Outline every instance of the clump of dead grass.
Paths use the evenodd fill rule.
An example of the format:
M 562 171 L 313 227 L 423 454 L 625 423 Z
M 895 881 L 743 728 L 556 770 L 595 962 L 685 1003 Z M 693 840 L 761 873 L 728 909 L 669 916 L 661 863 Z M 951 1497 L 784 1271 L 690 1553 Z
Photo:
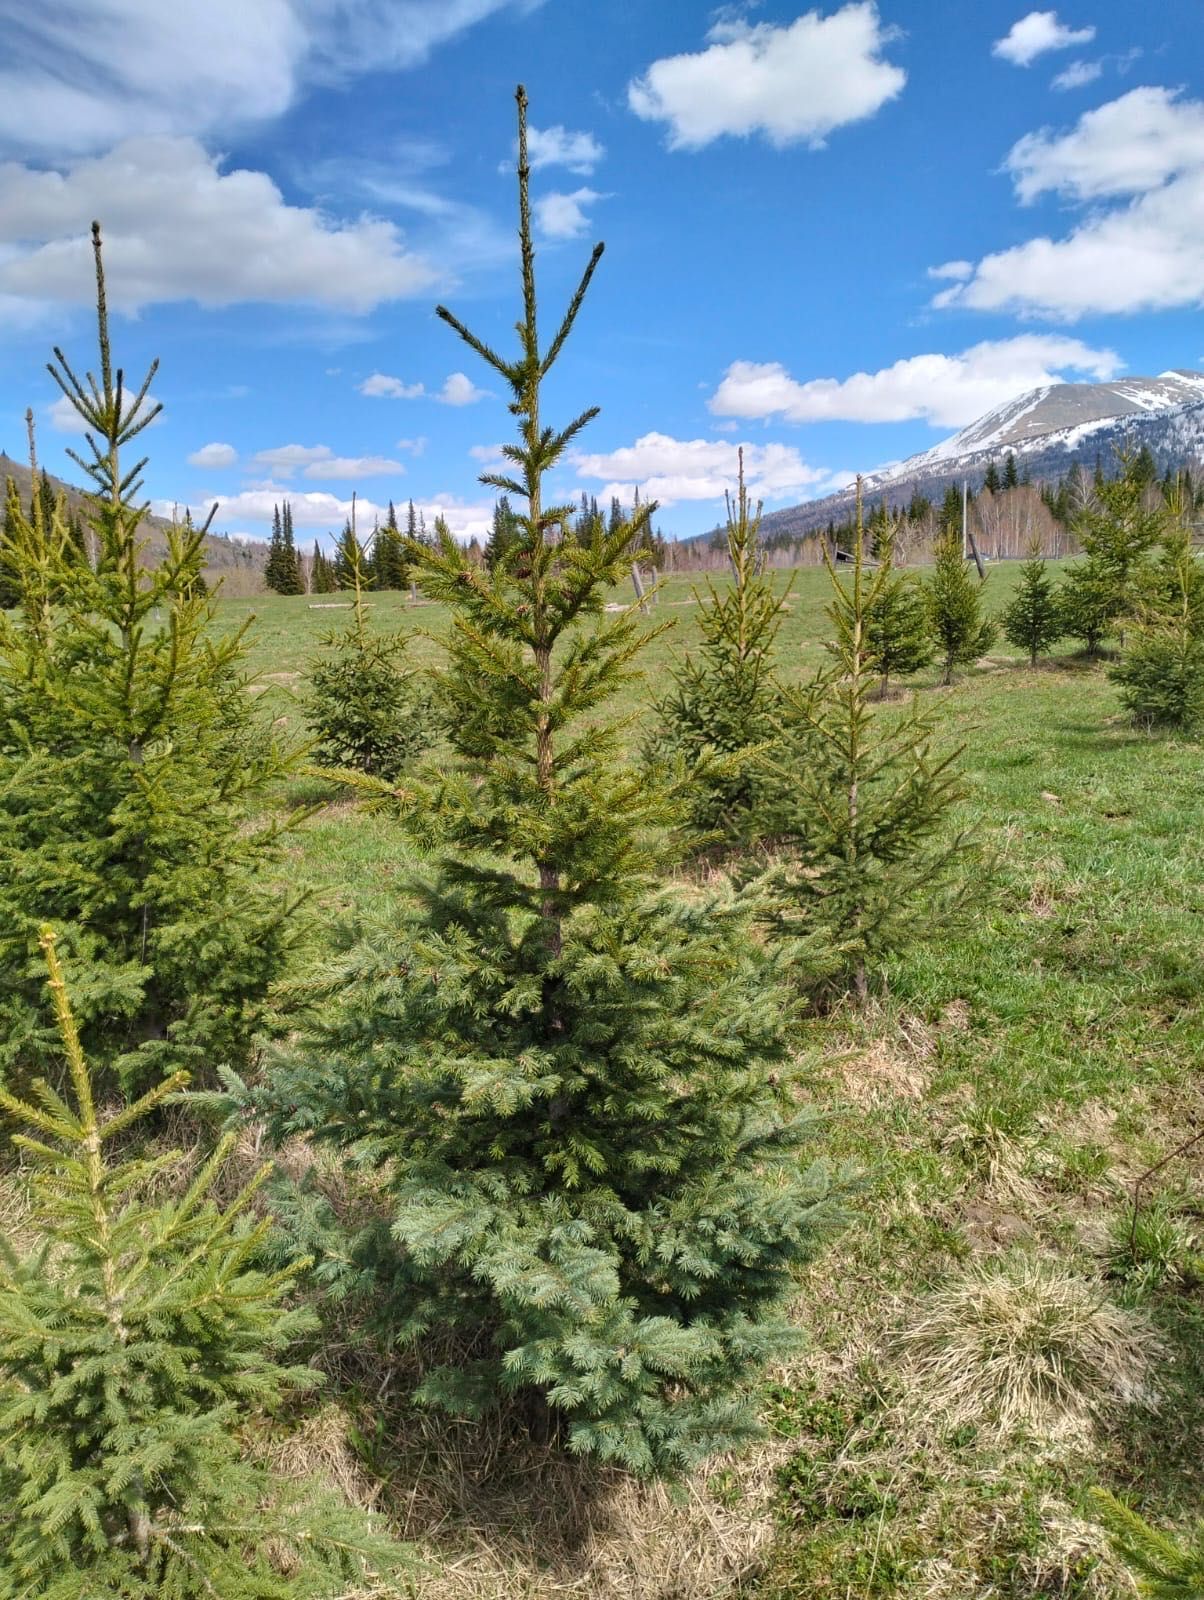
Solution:
M 1019 1256 L 969 1269 L 931 1297 L 925 1310 L 904 1335 L 917 1402 L 939 1414 L 950 1429 L 970 1425 L 1001 1439 L 1021 1433 L 1065 1440 L 1089 1435 L 1094 1423 L 1115 1404 L 1155 1403 L 1149 1375 L 1160 1348 L 1152 1328 L 1142 1314 L 1115 1304 L 1091 1283 L 1035 1256 Z

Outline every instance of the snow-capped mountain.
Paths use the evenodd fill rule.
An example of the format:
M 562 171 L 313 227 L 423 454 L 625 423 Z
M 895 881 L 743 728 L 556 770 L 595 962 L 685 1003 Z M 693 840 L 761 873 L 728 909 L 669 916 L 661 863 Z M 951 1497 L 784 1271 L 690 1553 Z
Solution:
M 949 484 L 968 480 L 976 490 L 990 462 L 1000 466 L 1008 453 L 1015 455 L 1019 469 L 1035 482 L 1061 478 L 1076 461 L 1090 470 L 1098 459 L 1110 463 L 1116 449 L 1149 447 L 1161 469 L 1204 458 L 1204 373 L 1180 368 L 1152 377 L 1135 377 L 1104 383 L 1062 383 L 1037 388 L 997 407 L 931 449 L 863 475 L 867 496 L 886 495 L 896 503 L 908 500 L 914 491 L 939 499 Z M 764 516 L 764 534 L 803 534 L 846 516 L 853 497 L 851 488 L 819 500 Z

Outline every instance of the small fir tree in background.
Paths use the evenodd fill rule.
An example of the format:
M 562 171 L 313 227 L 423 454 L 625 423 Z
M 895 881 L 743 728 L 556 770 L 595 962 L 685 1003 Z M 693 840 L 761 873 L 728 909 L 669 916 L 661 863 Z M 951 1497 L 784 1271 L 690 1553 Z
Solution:
M 1004 636 L 1012 645 L 1028 653 L 1031 666 L 1036 666 L 1040 655 L 1049 651 L 1065 632 L 1063 611 L 1039 544 L 1034 544 L 1020 570 L 1020 581 L 1001 619 Z
M 1204 570 L 1193 546 L 1189 522 L 1182 504 L 1172 507 L 1173 519 L 1165 535 L 1158 561 L 1144 571 L 1138 583 L 1122 658 L 1108 673 L 1119 686 L 1121 700 L 1136 720 L 1195 733 L 1204 728 Z
M 0 1236 L 0 1594 L 30 1600 L 81 1600 L 85 1596 L 242 1600 L 343 1596 L 350 1581 L 400 1574 L 402 1553 L 336 1497 L 302 1484 L 275 1482 L 261 1466 L 240 1456 L 236 1435 L 247 1419 L 315 1386 L 317 1375 L 308 1368 L 282 1364 L 287 1347 L 314 1324 L 312 1313 L 284 1307 L 303 1262 L 271 1275 L 258 1268 L 271 1223 L 254 1221 L 250 1209 L 267 1168 L 220 1209 L 213 1198 L 236 1137 L 228 1135 L 187 1186 L 170 1187 L 170 1175 L 184 1164 L 181 1152 L 130 1156 L 128 1135 L 186 1082 L 183 1073 L 166 1079 L 134 1103 L 102 1113 L 72 1015 L 51 932 L 41 938 L 67 1071 L 62 1095 L 39 1082 L 29 1103 L 0 1090 L 0 1110 L 37 1135 L 18 1134 L 12 1141 L 33 1175 L 31 1222 L 38 1242 L 22 1257 Z
M 657 729 L 645 745 L 644 758 L 651 765 L 682 757 L 691 771 L 688 794 L 690 827 L 706 843 L 717 838 L 728 846 L 751 843 L 774 825 L 780 779 L 759 756 L 774 744 L 784 709 L 783 695 L 773 675 L 774 648 L 786 601 L 763 571 L 759 538 L 761 507 L 747 495 L 742 448 L 738 453 L 737 495 L 727 495 L 726 547 L 732 582 L 721 587 L 707 578 L 705 591 L 695 591 L 701 646 L 673 668 L 674 689 L 653 706 Z M 611 507 L 614 526 L 617 502 Z
M 878 528 L 876 544 L 881 573 L 872 585 L 866 611 L 864 647 L 867 665 L 880 676 L 879 696 L 886 699 L 892 678 L 911 675 L 922 670 L 931 661 L 934 648 L 930 633 L 923 589 L 913 575 L 896 571 L 893 563 L 898 524 L 891 522 Z
M 952 684 L 955 667 L 973 662 L 991 648 L 997 636 L 996 624 L 983 616 L 982 597 L 984 582 L 971 577 L 962 550 L 960 535 L 948 530 L 937 541 L 934 568 L 925 588 L 925 599 L 931 633 L 942 668 L 942 684 Z
M 150 377 L 132 391 L 110 358 L 99 228 L 94 228 L 101 376 L 82 385 L 58 350 L 52 371 L 87 429 L 88 455 L 75 458 L 94 481 L 86 512 L 97 550 L 96 568 L 71 560 L 64 517 L 29 519 L 10 492 L 6 565 L 21 573 L 21 604 L 0 625 L 0 943 L 0 1080 L 51 1070 L 56 1036 L 45 1003 L 37 944 L 37 925 L 47 918 L 59 929 L 86 1047 L 100 1070 L 133 1081 L 180 1066 L 246 1062 L 273 983 L 295 935 L 292 899 L 271 877 L 284 822 L 258 822 L 267 788 L 288 768 L 288 760 L 259 729 L 244 681 L 244 633 L 214 633 L 212 600 L 201 592 L 205 528 L 171 524 L 160 564 L 144 568 L 138 464 L 131 467 L 121 454 L 157 413 L 145 400 Z
M 408 584 L 408 575 L 402 538 L 394 505 L 390 500 L 385 524 L 377 532 L 373 546 L 375 588 L 384 591 L 402 591 Z
M 660 889 L 656 830 L 679 814 L 670 795 L 619 759 L 622 723 L 605 715 L 605 701 L 630 677 L 643 637 L 634 611 L 606 614 L 607 596 L 628 574 L 637 527 L 592 528 L 584 541 L 566 530 L 572 507 L 544 504 L 543 484 L 595 411 L 556 429 L 541 416 L 542 383 L 563 350 L 602 252 L 599 245 L 550 345 L 538 339 L 524 92 L 519 89 L 518 165 L 523 312 L 515 357 L 498 355 L 441 307 L 441 315 L 509 386 L 521 436 L 504 451 L 514 473 L 481 480 L 521 502 L 518 545 L 488 574 L 446 533 L 438 547 L 409 546 L 427 594 L 451 607 L 452 627 L 436 690 L 452 754 L 429 791 L 440 846 L 427 876 L 396 904 L 394 920 L 351 954 L 338 1007 L 324 1011 L 304 1052 L 280 1065 L 272 1086 L 278 1127 L 303 1129 L 355 1151 L 392 1216 L 338 1247 L 343 1263 L 375 1280 L 381 1317 L 394 1340 L 434 1337 L 442 1359 L 427 1360 L 418 1398 L 473 1415 L 515 1397 L 539 1434 L 640 1473 L 672 1472 L 744 1438 L 753 1422 L 741 1385 L 794 1339 L 785 1313 L 796 1273 L 836 1220 L 827 1175 L 799 1161 L 808 1126 L 775 1076 L 787 1062 L 787 1014 L 774 965 L 751 936 L 747 912 L 727 894 L 683 898 Z
M 321 549 L 319 542 L 315 540 L 310 566 L 310 589 L 313 594 L 326 594 L 335 592 L 337 588 L 333 564 Z
M 404 660 L 408 640 L 401 634 L 375 632 L 368 623 L 361 569 L 362 549 L 354 533 L 354 511 L 349 538 L 343 541 L 342 554 L 350 572 L 354 615 L 348 628 L 324 636 L 325 655 L 319 657 L 309 675 L 308 718 L 316 740 L 315 754 L 323 766 L 362 773 L 386 782 L 393 780 L 432 742 L 433 726 L 430 699 L 415 673 L 407 672 Z
M 898 717 L 872 707 L 877 671 L 867 647 L 869 620 L 891 576 L 889 568 L 866 569 L 859 480 L 851 566 L 847 584 L 829 557 L 827 567 L 835 595 L 828 614 L 835 628 L 834 666 L 803 694 L 792 696 L 796 716 L 813 730 L 812 759 L 794 772 L 797 825 L 785 839 L 785 857 L 761 882 L 771 908 L 770 923 L 778 937 L 795 942 L 800 973 L 825 998 L 852 990 L 862 1003 L 887 958 L 959 914 L 970 888 L 959 861 L 965 841 L 948 830 L 949 810 L 964 792 L 953 767 L 961 750 L 934 751 L 934 723 L 917 705 Z
M 339 591 L 352 591 L 356 597 L 355 603 L 358 608 L 363 604 L 362 591 L 371 586 L 369 552 L 360 541 L 352 519 L 347 519 L 336 544 L 333 566 L 336 586 Z
M 490 534 L 484 549 L 484 562 L 489 571 L 493 571 L 518 541 L 519 533 L 517 522 L 508 497 L 502 494 L 495 504 Z
M 1121 457 L 1119 475 L 1110 481 L 1098 473 L 1092 499 L 1074 519 L 1073 530 L 1083 548 L 1083 557 L 1065 572 L 1060 601 L 1069 634 L 1084 640 L 1089 655 L 1097 655 L 1101 641 L 1111 632 L 1119 630 L 1122 644 L 1124 621 L 1134 610 L 1142 577 L 1151 551 L 1159 544 L 1167 529 L 1167 507 L 1161 496 L 1151 492 L 1138 458 Z

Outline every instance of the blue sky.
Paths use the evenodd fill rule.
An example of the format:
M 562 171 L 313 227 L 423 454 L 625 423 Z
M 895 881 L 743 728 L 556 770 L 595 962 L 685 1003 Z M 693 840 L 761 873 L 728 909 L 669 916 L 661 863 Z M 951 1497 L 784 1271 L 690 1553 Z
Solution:
M 1204 364 L 1204 9 L 1197 0 L 1070 0 L 1053 12 L 995 0 L 863 0 L 811 10 L 776 0 L 719 8 L 684 0 L 140 0 L 0 1 L 0 448 L 23 455 L 23 409 L 34 405 L 44 463 L 71 477 L 64 418 L 43 362 L 56 342 L 81 366 L 93 363 L 87 227 L 94 214 L 104 223 L 117 353 L 132 374 L 158 354 L 164 417 L 147 435 L 147 489 L 158 505 L 221 503 L 215 527 L 258 537 L 286 494 L 302 539 L 338 528 L 354 488 L 368 508 L 411 498 L 467 536 L 486 525 L 492 496 L 475 482 L 511 421 L 491 376 L 432 314 L 442 298 L 491 341 L 506 341 L 516 313 L 512 90 L 521 79 L 530 92 L 542 313 L 550 326 L 598 237 L 608 251 L 549 395 L 550 417 L 604 408 L 554 485 L 560 493 L 653 494 L 665 533 L 684 536 L 715 524 L 743 442 L 754 488 L 772 508 L 829 491 L 853 473 L 926 447 L 1011 395 L 1053 378 L 1100 379 Z

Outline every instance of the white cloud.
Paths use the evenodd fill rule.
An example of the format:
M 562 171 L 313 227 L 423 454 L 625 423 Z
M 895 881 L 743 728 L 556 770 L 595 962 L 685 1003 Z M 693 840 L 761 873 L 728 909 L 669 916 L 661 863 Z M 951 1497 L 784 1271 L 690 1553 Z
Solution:
M 1058 136 L 1044 130 L 1021 139 L 1006 158 L 1022 203 L 1052 191 L 1091 208 L 1067 235 L 1057 240 L 1043 235 L 985 257 L 977 263 L 972 276 L 939 292 L 933 304 L 1072 320 L 1087 314 L 1128 313 L 1204 304 L 1204 102 L 1180 99 L 1175 91 L 1144 87 L 1085 114 L 1071 132 Z
M 616 495 L 628 501 L 637 487 L 643 498 L 653 499 L 665 507 L 681 501 L 718 500 L 735 484 L 738 468 L 738 443 L 705 439 L 681 440 L 659 433 L 648 433 L 629 446 L 606 453 L 573 453 L 572 465 L 580 478 L 605 480 L 605 487 L 598 492 L 601 499 Z M 744 446 L 745 472 L 750 492 L 758 498 L 779 499 L 808 492 L 814 494 L 829 476 L 825 471 L 806 466 L 795 447 L 773 443 Z
M 220 134 L 284 114 L 308 83 L 343 81 L 360 73 L 411 67 L 426 60 L 433 49 L 489 16 L 508 9 L 531 9 L 530 0 L 283 0 L 119 0 L 87 0 L 86 4 L 26 6 L 6 32 L 0 79 L 0 146 L 58 154 L 94 151 L 136 134 Z
M 816 148 L 833 129 L 869 117 L 901 92 L 907 75 L 881 55 L 895 34 L 882 25 L 874 0 L 857 0 L 826 17 L 814 10 L 783 26 L 727 18 L 711 28 L 706 50 L 658 60 L 628 86 L 628 104 L 637 117 L 668 123 L 671 149 L 699 149 L 724 135 L 745 136 L 761 133 L 777 148 L 804 141 Z
M 604 197 L 587 187 L 582 187 L 571 193 L 553 192 L 536 200 L 534 205 L 537 227 L 548 238 L 575 238 L 590 226 L 590 220 L 583 208 Z
M 963 280 L 972 276 L 974 269 L 973 263 L 967 260 L 953 260 L 928 268 L 928 276 L 935 279 L 950 280 Z
M 54 431 L 81 436 L 85 435 L 89 430 L 87 425 L 66 395 L 61 395 L 45 409 Z M 155 395 L 147 394 L 140 409 L 140 415 L 145 416 L 159 403 Z M 162 421 L 162 412 L 155 419 L 153 426 Z
M 291 477 L 299 470 L 313 464 L 331 460 L 334 452 L 326 445 L 305 446 L 298 444 L 288 444 L 257 452 L 252 459 L 253 464 L 281 477 Z
M 468 452 L 471 458 L 488 469 L 495 469 L 507 464 L 507 459 L 503 453 L 503 447 L 499 445 L 472 445 Z
M 204 520 L 213 504 L 218 505 L 214 531 L 238 530 L 248 523 L 261 525 L 250 537 L 260 537 L 270 527 L 275 506 L 288 499 L 296 526 L 335 534 L 352 514 L 352 498 L 343 499 L 327 491 L 296 491 L 289 485 L 270 482 L 231 496 L 217 496 L 191 507 L 194 520 Z M 487 537 L 492 523 L 493 501 L 467 502 L 446 494 L 421 499 L 415 498 L 415 510 L 423 515 L 429 529 L 438 515 L 442 515 L 458 538 Z M 355 504 L 358 527 L 369 530 L 375 521 L 384 522 L 388 504 L 357 496 Z
M 226 443 L 214 442 L 205 445 L 188 456 L 188 463 L 194 467 L 212 469 L 224 469 L 237 465 L 238 453 L 234 447 Z
M 365 216 L 349 223 L 330 218 L 317 210 L 289 205 L 266 173 L 243 170 L 222 173 L 219 162 L 191 138 L 133 138 L 102 157 L 81 160 L 61 171 L 36 169 L 16 162 L 0 163 L 0 292 L 38 302 L 90 303 L 95 289 L 86 219 L 99 215 L 105 222 L 106 268 L 110 304 L 130 312 L 155 303 L 194 299 L 207 307 L 244 301 L 307 302 L 363 313 L 384 302 L 426 291 L 440 276 L 429 263 L 407 250 L 395 224 Z
M 708 405 L 715 415 L 754 419 L 782 418 L 791 422 L 844 421 L 875 423 L 922 419 L 941 427 L 960 427 L 991 408 L 1032 388 L 1061 381 L 1071 372 L 1103 380 L 1115 376 L 1122 364 L 1114 351 L 1092 349 L 1080 341 L 1062 336 L 1033 334 L 976 345 L 958 355 L 926 354 L 903 359 L 873 373 L 861 372 L 843 380 L 825 377 L 798 383 L 780 363 L 733 362 Z
M 429 441 L 426 436 L 420 436 L 413 438 L 404 438 L 397 440 L 394 448 L 410 454 L 416 458 L 420 457 L 424 454 Z
M 403 464 L 393 459 L 377 456 L 365 456 L 356 458 L 332 456 L 327 459 L 313 462 L 304 469 L 304 477 L 313 480 L 353 480 L 361 478 L 402 475 L 407 470 Z
M 443 404 L 455 407 L 461 407 L 473 404 L 486 397 L 488 392 L 477 388 L 463 372 L 454 372 L 448 376 L 436 397 Z
M 378 373 L 374 373 L 357 385 L 360 394 L 370 397 L 401 399 L 416 398 L 426 393 L 422 382 L 410 384 L 395 376 Z
M 551 166 L 561 166 L 576 174 L 586 176 L 593 172 L 606 153 L 604 148 L 590 132 L 571 132 L 560 125 L 543 130 L 532 127 L 528 129 L 528 159 L 532 172 Z
M 1085 86 L 1097 80 L 1103 73 L 1103 63 L 1100 59 L 1093 61 L 1074 61 L 1051 80 L 1051 87 L 1059 91 L 1068 91 Z
M 1027 67 L 1042 54 L 1088 43 L 1095 37 L 1096 29 L 1091 24 L 1076 30 L 1059 22 L 1056 11 L 1033 11 L 1014 24 L 1006 36 L 996 41 L 991 48 L 993 54 L 1018 66 Z
M 1078 200 L 1144 194 L 1177 175 L 1204 167 L 1204 103 L 1179 98 L 1179 92 L 1159 87 L 1141 87 L 1082 115 L 1073 129 L 1057 136 L 1046 128 L 1021 138 L 1009 153 L 1004 164 L 1013 177 L 1018 198 L 1025 204 L 1050 191 Z

